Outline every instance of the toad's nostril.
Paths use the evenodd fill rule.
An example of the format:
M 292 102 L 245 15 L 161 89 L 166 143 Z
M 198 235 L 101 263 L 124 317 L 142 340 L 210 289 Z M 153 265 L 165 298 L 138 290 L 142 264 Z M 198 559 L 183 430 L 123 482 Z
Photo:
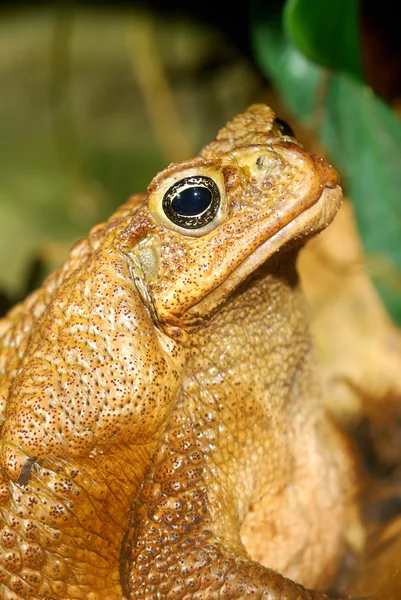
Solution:
M 14 482 L 23 485 L 27 482 L 32 466 L 36 458 L 30 457 L 19 448 L 9 443 L 5 443 L 2 448 L 0 458 L 0 462 L 3 472 Z
M 268 160 L 266 154 L 261 154 L 256 160 L 256 164 L 259 169 L 264 169 Z
M 326 179 L 325 186 L 331 188 L 335 188 L 338 184 L 339 186 L 339 176 L 335 169 L 330 165 L 322 161 L 322 164 L 324 167 Z

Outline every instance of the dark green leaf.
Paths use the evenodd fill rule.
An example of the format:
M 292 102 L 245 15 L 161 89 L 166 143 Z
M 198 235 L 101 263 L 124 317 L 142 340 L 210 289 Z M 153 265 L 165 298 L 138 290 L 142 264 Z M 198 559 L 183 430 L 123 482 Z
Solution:
M 324 74 L 324 70 L 307 59 L 291 44 L 287 41 L 283 33 L 281 21 L 281 15 L 272 15 L 267 13 L 264 4 L 260 2 L 255 2 L 252 23 L 252 39 L 255 56 L 262 69 L 272 80 L 280 94 L 285 105 L 297 118 L 304 119 L 312 115 L 315 103 L 315 91 Z
M 280 93 L 283 102 L 294 116 L 304 121 L 319 116 L 321 138 L 334 164 L 341 172 L 346 193 L 350 196 L 355 208 L 356 219 L 367 258 L 368 267 L 387 308 L 394 319 L 401 325 L 401 124 L 391 109 L 368 88 L 353 78 L 345 75 L 335 74 L 328 79 L 328 72 L 302 56 L 286 38 L 280 26 L 279 19 L 268 19 L 257 13 L 252 31 L 255 53 L 261 67 L 272 80 Z M 324 91 L 324 81 L 327 87 Z
M 327 0 L 323 1 L 309 0 L 287 0 L 284 11 L 284 26 L 291 40 L 305 56 L 318 63 L 335 70 L 344 71 L 358 78 L 363 79 L 363 72 L 360 53 L 359 32 L 359 5 L 358 0 Z
M 400 122 L 391 109 L 368 88 L 346 76 L 338 76 L 333 78 L 327 99 L 326 115 L 322 132 L 323 143 L 328 148 L 333 159 L 345 176 L 346 186 L 354 205 L 358 225 L 367 257 L 368 267 L 392 315 L 401 323 L 401 126 Z

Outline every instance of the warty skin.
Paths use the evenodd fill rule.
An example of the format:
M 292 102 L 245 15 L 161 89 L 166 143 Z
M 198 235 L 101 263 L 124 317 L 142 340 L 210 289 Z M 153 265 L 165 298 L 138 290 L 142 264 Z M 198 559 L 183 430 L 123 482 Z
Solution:
M 0 400 L 2 408 L 0 495 L 0 597 L 5 600 L 142 600 L 325 599 L 325 594 L 302 587 L 325 589 L 330 584 L 353 532 L 359 527 L 352 451 L 324 413 L 304 300 L 295 268 L 297 250 L 308 238 L 330 224 L 342 200 L 337 175 L 327 163 L 305 152 L 293 138 L 283 133 L 272 110 L 255 104 L 228 124 L 196 159 L 171 165 L 155 177 L 145 196 L 135 196 L 75 247 L 64 266 L 46 279 L 42 287 L 0 321 Z M 198 178 L 214 182 L 217 213 L 201 226 L 193 229 L 171 221 L 164 205 L 171 189 Z

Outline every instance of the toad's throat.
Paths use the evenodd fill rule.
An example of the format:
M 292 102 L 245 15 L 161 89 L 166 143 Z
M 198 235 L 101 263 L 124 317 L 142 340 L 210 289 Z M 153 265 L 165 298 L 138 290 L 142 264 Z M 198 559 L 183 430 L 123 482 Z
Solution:
M 342 202 L 342 192 L 340 186 L 326 186 L 314 204 L 296 216 L 282 228 L 275 233 L 263 243 L 226 277 L 224 281 L 215 288 L 199 302 L 193 305 L 186 313 L 185 321 L 189 325 L 200 317 L 213 313 L 229 294 L 252 273 L 280 249 L 296 245 L 298 240 L 303 242 L 328 226 L 334 218 Z

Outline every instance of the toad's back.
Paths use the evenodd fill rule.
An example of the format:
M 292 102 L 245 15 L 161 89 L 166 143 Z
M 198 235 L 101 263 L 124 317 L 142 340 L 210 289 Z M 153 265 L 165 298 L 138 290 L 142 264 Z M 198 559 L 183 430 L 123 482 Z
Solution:
M 267 106 L 254 105 L 227 125 L 197 159 L 169 166 L 152 181 L 146 196 L 136 196 L 74 249 L 67 264 L 0 323 L 0 392 L 3 405 L 0 496 L 0 597 L 10 600 L 55 598 L 96 600 L 149 599 L 319 598 L 320 593 L 307 591 L 292 579 L 309 586 L 327 587 L 339 563 L 355 513 L 351 461 L 343 443 L 323 412 L 305 311 L 294 263 L 300 243 L 330 223 L 342 199 L 335 172 L 325 163 L 304 151 Z

